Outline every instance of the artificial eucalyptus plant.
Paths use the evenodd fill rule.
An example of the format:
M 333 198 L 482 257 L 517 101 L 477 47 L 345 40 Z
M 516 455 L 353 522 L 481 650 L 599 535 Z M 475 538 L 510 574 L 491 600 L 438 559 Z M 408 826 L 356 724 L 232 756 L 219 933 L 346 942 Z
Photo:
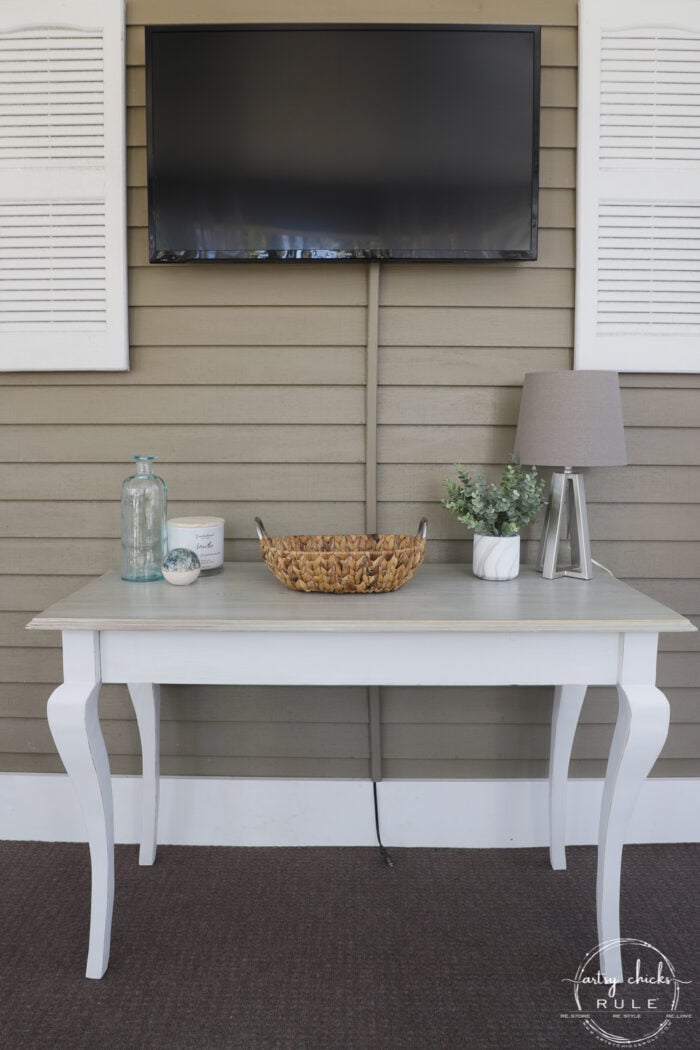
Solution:
M 446 479 L 448 497 L 442 500 L 442 506 L 455 513 L 459 521 L 478 534 L 504 537 L 517 535 L 536 518 L 545 501 L 544 492 L 545 480 L 539 476 L 534 465 L 528 472 L 521 466 L 517 457 L 513 454 L 499 481 L 491 484 L 481 472 L 474 477 L 462 465 L 456 465 L 458 482 Z

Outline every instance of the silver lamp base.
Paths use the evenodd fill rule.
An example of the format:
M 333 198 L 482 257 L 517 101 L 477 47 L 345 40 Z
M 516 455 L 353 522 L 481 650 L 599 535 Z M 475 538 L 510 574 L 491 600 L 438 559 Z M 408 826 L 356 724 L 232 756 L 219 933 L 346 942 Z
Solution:
M 583 476 L 566 467 L 563 472 L 552 473 L 551 486 L 538 560 L 538 570 L 542 572 L 544 578 L 551 579 L 562 577 L 570 577 L 589 580 L 593 574 Z M 571 558 L 570 564 L 564 565 L 559 564 L 560 543 L 568 534 L 570 542 Z

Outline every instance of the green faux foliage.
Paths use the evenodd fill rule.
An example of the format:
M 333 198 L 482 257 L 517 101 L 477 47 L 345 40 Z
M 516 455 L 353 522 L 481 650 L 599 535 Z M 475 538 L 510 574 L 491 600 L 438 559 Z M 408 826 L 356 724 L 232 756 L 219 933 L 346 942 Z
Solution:
M 447 509 L 454 512 L 459 521 L 478 534 L 507 537 L 517 535 L 536 518 L 545 501 L 544 494 L 545 481 L 538 476 L 537 470 L 534 466 L 528 471 L 524 470 L 516 457 L 512 456 L 498 483 L 489 483 L 481 472 L 474 479 L 462 465 L 455 466 L 459 483 L 446 479 L 448 497 L 442 500 L 442 505 Z

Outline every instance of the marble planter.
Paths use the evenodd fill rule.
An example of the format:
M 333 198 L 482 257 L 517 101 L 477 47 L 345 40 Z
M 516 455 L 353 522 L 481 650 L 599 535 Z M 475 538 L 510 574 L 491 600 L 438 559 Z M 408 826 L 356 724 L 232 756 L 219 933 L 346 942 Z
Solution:
M 501 537 L 478 534 L 474 534 L 473 541 L 473 572 L 475 576 L 488 580 L 498 581 L 512 579 L 518 576 L 520 561 L 520 536 Z

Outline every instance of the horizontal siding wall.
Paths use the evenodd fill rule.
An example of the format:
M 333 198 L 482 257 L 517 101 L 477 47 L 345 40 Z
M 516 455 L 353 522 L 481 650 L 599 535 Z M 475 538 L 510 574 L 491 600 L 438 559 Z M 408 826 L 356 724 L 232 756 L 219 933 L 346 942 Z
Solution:
M 512 450 L 523 376 L 528 371 L 571 368 L 573 339 L 576 108 L 576 33 L 561 24 L 543 28 L 542 129 L 539 260 L 534 264 L 452 265 L 443 276 L 430 267 L 385 266 L 383 276 L 379 459 L 380 529 L 410 531 L 424 514 L 430 521 L 429 558 L 458 562 L 472 558 L 469 534 L 439 504 L 457 461 L 495 478 Z M 700 376 L 621 376 L 629 467 L 587 471 L 586 486 L 594 557 L 628 582 L 700 623 Z M 384 770 L 388 777 L 546 776 L 552 691 L 504 688 L 459 690 L 387 689 L 384 704 Z M 662 638 L 657 680 L 672 704 L 672 723 L 667 744 L 652 773 L 659 776 L 697 776 L 700 772 L 700 646 L 697 635 Z M 618 706 L 614 689 L 590 689 L 574 746 L 571 774 L 575 776 L 603 776 Z M 525 557 L 534 560 L 540 521 L 526 534 Z M 561 2 L 556 11 L 562 16 L 571 6 Z M 523 6 L 518 20 L 528 20 Z
M 320 4 L 285 0 L 136 0 L 127 5 L 128 193 L 132 367 L 129 373 L 4 374 L 0 385 L 0 770 L 53 771 L 61 769 L 45 720 L 46 699 L 62 674 L 58 637 L 23 630 L 33 614 L 118 562 L 119 489 L 133 451 L 156 451 L 170 489 L 170 514 L 215 513 L 226 518 L 226 555 L 229 560 L 258 558 L 252 520 L 259 513 L 271 532 L 363 530 L 365 490 L 364 398 L 368 268 L 362 264 L 148 266 L 147 223 L 143 24 L 201 21 L 336 21 L 531 22 L 543 25 L 540 258 L 527 264 L 382 265 L 380 280 L 378 439 L 379 529 L 412 531 L 424 513 L 430 521 L 429 559 L 462 561 L 470 556 L 470 542 L 440 506 L 444 479 L 456 461 L 496 473 L 512 446 L 523 374 L 529 371 L 571 367 L 573 319 L 576 103 L 576 5 L 574 0 L 403 0 L 357 0 Z M 594 556 L 641 589 L 700 622 L 700 386 L 699 377 L 624 376 L 623 394 L 630 467 L 590 472 L 588 487 Z M 248 689 L 164 688 L 162 738 L 164 774 L 366 777 L 370 771 L 367 699 L 364 689 Z M 550 690 L 506 689 L 386 689 L 382 696 L 384 774 L 396 777 L 493 777 L 545 775 L 549 738 Z M 700 775 L 699 646 L 694 635 L 663 640 L 658 679 L 672 703 L 673 725 L 656 775 Z M 578 776 L 601 776 L 616 710 L 613 692 L 596 688 L 587 698 L 571 771 Z M 139 772 L 137 733 L 125 690 L 108 685 L 99 700 L 113 768 L 118 774 Z

